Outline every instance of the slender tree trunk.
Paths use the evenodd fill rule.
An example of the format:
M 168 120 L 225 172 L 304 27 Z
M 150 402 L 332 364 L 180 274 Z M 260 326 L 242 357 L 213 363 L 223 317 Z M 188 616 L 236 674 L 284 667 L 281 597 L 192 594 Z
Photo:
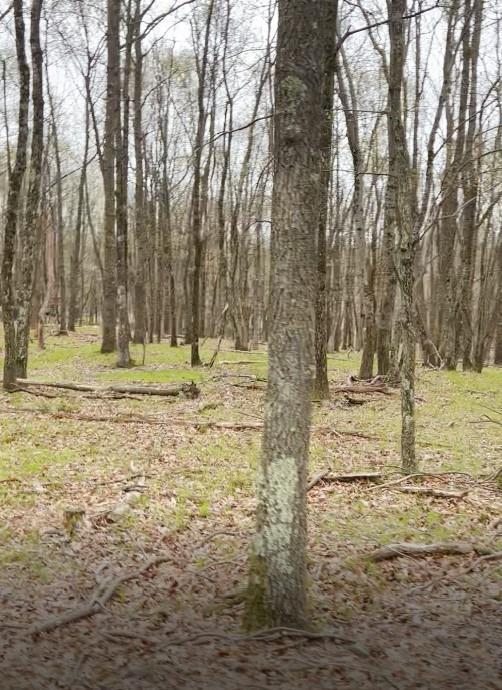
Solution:
M 247 628 L 258 628 L 276 625 L 303 627 L 307 619 L 306 590 L 306 477 L 309 441 L 312 378 L 314 366 L 314 315 L 316 247 L 312 230 L 319 222 L 320 146 L 323 47 L 318 39 L 322 18 L 322 3 L 315 0 L 280 0 L 275 88 L 275 160 L 273 208 L 269 366 L 264 436 L 257 491 L 257 531 L 250 563 L 249 592 L 245 621 Z
M 337 13 L 337 3 L 329 3 L 325 14 L 324 35 L 325 44 L 324 48 L 325 62 L 324 69 L 322 102 L 323 110 L 323 118 L 320 139 L 321 157 L 320 213 L 317 236 L 317 285 L 315 307 L 315 375 L 313 387 L 313 397 L 319 399 L 329 399 L 329 389 L 327 363 L 328 332 L 327 327 L 327 232 L 331 178 L 334 87 L 335 63 L 335 48 Z
M 462 323 L 462 339 L 463 371 L 473 369 L 472 353 L 473 347 L 473 324 L 472 320 L 473 286 L 473 277 L 476 257 L 478 189 L 479 171 L 474 149 L 476 129 L 478 101 L 478 81 L 477 74 L 483 12 L 483 0 L 474 0 L 474 19 L 470 52 L 470 71 L 469 122 L 467 130 L 462 173 L 463 202 L 462 227 L 463 231 L 461 256 L 460 299 L 460 311 Z
M 200 303 L 200 283 L 202 256 L 201 217 L 201 189 L 202 167 L 202 155 L 203 141 L 206 122 L 206 113 L 205 100 L 211 23 L 214 6 L 214 0 L 210 0 L 207 13 L 204 37 L 203 51 L 198 72 L 198 92 L 197 96 L 198 108 L 198 117 L 194 156 L 194 178 L 192 194 L 192 220 L 193 266 L 191 292 L 191 366 L 201 366 L 201 361 L 199 351 Z
M 70 331 L 75 331 L 77 319 L 83 305 L 78 303 L 78 296 L 80 288 L 81 276 L 81 250 L 82 228 L 84 214 L 85 192 L 87 164 L 89 145 L 89 127 L 90 123 L 89 112 L 89 107 L 86 98 L 85 136 L 84 147 L 84 154 L 78 189 L 77 213 L 76 217 L 74 237 L 70 268 L 70 289 L 69 310 L 68 327 Z
M 144 207 L 143 139 L 142 110 L 143 84 L 143 54 L 141 32 L 141 0 L 136 0 L 135 19 L 134 52 L 134 92 L 133 96 L 134 110 L 133 128 L 134 132 L 135 174 L 135 230 L 137 261 L 134 285 L 134 343 L 144 343 L 146 338 L 146 272 L 147 264 Z
M 116 140 L 117 132 L 120 125 L 120 52 L 119 37 L 120 15 L 120 0 L 108 0 L 107 5 L 107 83 L 104 138 L 103 143 L 103 164 L 102 168 L 104 192 L 104 259 L 102 319 L 102 338 L 101 353 L 115 352 L 116 346 L 117 288 L 117 254 L 116 233 L 115 174 Z
M 30 15 L 30 39 L 32 66 L 32 107 L 33 113 L 30 168 L 25 218 L 22 238 L 21 279 L 18 294 L 18 319 L 16 339 L 16 359 L 17 377 L 26 378 L 27 374 L 28 352 L 30 320 L 34 277 L 34 254 L 37 231 L 37 219 L 40 197 L 44 134 L 43 66 L 43 57 L 40 40 L 40 23 L 42 0 L 33 0 Z
M 130 330 L 128 311 L 128 220 L 127 216 L 129 125 L 129 86 L 134 25 L 131 19 L 131 0 L 128 0 L 127 7 L 125 53 L 122 86 L 120 80 L 120 34 L 114 39 L 119 75 L 119 80 L 116 86 L 118 93 L 116 97 L 117 107 L 115 140 L 115 199 L 117 250 L 117 277 L 118 353 L 117 366 L 121 368 L 128 368 L 132 363 L 129 350 Z M 121 99 L 123 104 L 123 111 L 121 114 Z
M 13 271 L 21 190 L 26 169 L 27 157 L 28 127 L 30 87 L 30 72 L 26 55 L 25 44 L 25 28 L 23 14 L 23 0 L 13 0 L 14 12 L 16 51 L 19 74 L 19 94 L 17 142 L 14 165 L 9 180 L 2 262 L 2 313 L 4 329 L 4 352 L 3 386 L 5 390 L 13 390 L 16 386 L 16 318 Z
M 403 348 L 401 370 L 401 410 L 402 416 L 401 439 L 401 457 L 403 472 L 412 473 L 417 471 L 417 465 L 415 449 L 415 401 L 414 397 L 415 381 L 416 351 L 414 285 L 415 252 L 418 239 L 416 235 L 415 220 L 413 216 L 413 189 L 410 165 L 402 114 L 402 89 L 405 58 L 404 23 L 403 17 L 406 13 L 407 5 L 406 0 L 391 0 L 389 7 L 390 58 L 389 63 L 389 149 L 395 156 L 395 164 L 392 168 L 396 175 L 397 193 L 396 216 L 398 233 L 395 259 L 401 292 L 402 309 L 401 331 Z

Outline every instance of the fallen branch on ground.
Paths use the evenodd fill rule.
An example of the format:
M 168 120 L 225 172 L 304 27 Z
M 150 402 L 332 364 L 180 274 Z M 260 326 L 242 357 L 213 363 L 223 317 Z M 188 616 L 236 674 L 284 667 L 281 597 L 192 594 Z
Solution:
M 167 562 L 179 562 L 176 556 L 165 554 L 153 557 L 137 570 L 117 576 L 106 578 L 100 583 L 91 596 L 88 603 L 60 615 L 51 618 L 41 623 L 35 624 L 29 629 L 29 633 L 34 636 L 46 632 L 50 632 L 56 629 L 92 616 L 100 612 L 113 596 L 121 585 L 133 579 L 137 579 L 152 568 Z M 217 537 L 224 534 L 228 536 L 230 533 L 223 531 L 219 531 L 205 538 L 193 547 L 193 551 L 199 549 Z
M 367 559 L 373 562 L 379 562 L 404 556 L 417 557 L 456 555 L 464 555 L 474 553 L 486 555 L 492 555 L 483 545 L 475 545 L 465 542 L 444 542 L 433 544 L 399 543 L 392 544 L 379 548 L 367 555 Z
M 12 409 L 0 408 L 0 412 L 11 414 L 23 413 L 51 417 L 55 419 L 68 419 L 87 422 L 94 422 L 126 424 L 140 424 L 190 427 L 198 429 L 217 429 L 235 431 L 243 431 L 252 430 L 261 431 L 264 427 L 263 422 L 231 422 L 206 420 L 202 421 L 171 418 L 150 417 L 142 415 L 91 415 L 59 411 L 53 412 L 28 408 L 17 407 Z M 368 439 L 375 438 L 353 431 L 337 431 L 324 427 L 313 428 L 312 431 L 322 433 L 334 433 L 338 436 L 349 436 Z
M 26 379 L 17 379 L 17 383 L 23 386 L 58 388 L 78 391 L 81 392 L 92 392 L 105 393 L 109 392 L 123 394 L 149 395 L 156 396 L 176 396 L 183 395 L 190 398 L 197 398 L 200 394 L 200 389 L 193 383 L 184 383 L 180 385 L 165 387 L 121 385 L 114 385 L 103 387 L 87 384 L 82 384 L 70 382 L 63 382 L 41 381 Z
M 308 491 L 321 481 L 325 480 L 331 482 L 340 482 L 344 483 L 362 481 L 376 481 L 382 477 L 381 473 L 377 472 L 366 472 L 331 475 L 329 469 L 321 472 L 313 477 L 307 485 L 307 491 Z
M 476 567 L 482 563 L 487 562 L 494 562 L 502 560 L 502 551 L 486 554 L 482 556 L 477 559 L 465 570 L 461 574 L 467 574 L 473 571 Z
M 261 360 L 226 360 L 218 362 L 220 366 L 239 365 L 253 365 L 262 362 Z M 263 363 L 265 363 L 264 359 Z
M 392 395 L 392 391 L 388 387 L 384 385 L 346 385 L 344 386 L 340 386 L 333 389 L 333 393 L 342 393 L 365 394 L 370 394 L 374 393 L 388 395 Z
M 329 469 L 325 469 L 312 477 L 312 478 L 307 484 L 307 492 L 309 491 L 330 474 L 331 470 Z
M 370 491 L 380 489 L 396 486 L 412 479 L 418 478 L 431 477 L 437 477 L 455 475 L 460 475 L 468 477 L 470 480 L 472 477 L 466 473 L 452 472 L 437 473 L 431 472 L 418 472 L 407 475 L 402 476 L 396 479 L 378 485 L 369 489 Z
M 455 491 L 436 489 L 431 487 L 405 486 L 401 486 L 398 490 L 404 493 L 425 495 L 426 496 L 431 496 L 441 498 L 448 498 L 459 499 L 463 498 L 468 494 L 468 490 L 459 491 Z

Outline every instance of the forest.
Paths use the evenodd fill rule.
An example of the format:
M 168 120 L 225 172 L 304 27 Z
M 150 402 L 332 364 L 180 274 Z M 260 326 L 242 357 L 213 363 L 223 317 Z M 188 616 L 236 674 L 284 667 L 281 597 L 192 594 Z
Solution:
M 502 7 L 497 0 L 0 0 L 0 689 L 7 690 L 313 689 L 340 690 L 502 690 Z

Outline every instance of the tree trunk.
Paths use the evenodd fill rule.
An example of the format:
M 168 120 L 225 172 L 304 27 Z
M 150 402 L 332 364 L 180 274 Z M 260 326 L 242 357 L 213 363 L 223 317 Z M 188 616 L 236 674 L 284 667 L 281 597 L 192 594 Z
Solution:
M 108 0 L 107 5 L 107 82 L 105 116 L 105 125 L 103 145 L 103 164 L 102 168 L 104 192 L 104 270 L 103 274 L 102 337 L 101 352 L 105 354 L 116 350 L 117 284 L 117 263 L 115 189 L 115 178 L 116 134 L 120 124 L 120 52 L 119 37 L 120 15 L 120 0 Z
M 132 365 L 129 349 L 130 329 L 128 310 L 128 220 L 127 215 L 129 124 L 129 82 L 131 67 L 131 56 L 134 25 L 131 19 L 131 0 L 128 0 L 127 7 L 125 53 L 122 86 L 120 79 L 120 33 L 108 39 L 113 41 L 117 55 L 116 59 L 119 77 L 116 86 L 117 95 L 115 97 L 117 105 L 115 137 L 115 186 L 116 231 L 117 243 L 117 279 L 118 353 L 117 366 L 124 369 Z M 121 99 L 123 103 L 123 113 L 121 113 Z
M 57 253 L 57 268 L 59 299 L 59 335 L 68 335 L 67 324 L 66 276 L 65 269 L 64 236 L 63 200 L 62 179 L 61 162 L 56 117 L 49 82 L 48 70 L 46 65 L 47 90 L 49 101 L 51 125 L 53 138 L 52 138 L 56 171 L 56 221 Z
M 321 160 L 320 210 L 317 237 L 317 284 L 315 304 L 315 374 L 313 386 L 313 397 L 317 399 L 329 399 L 329 389 L 327 365 L 327 350 L 328 342 L 327 319 L 327 232 L 331 178 L 334 87 L 336 26 L 337 16 L 337 3 L 329 3 L 325 18 L 324 31 L 324 54 L 325 58 L 322 99 L 323 115 L 322 126 L 320 138 Z
M 312 379 L 314 360 L 315 237 L 311 229 L 318 226 L 319 212 L 321 101 L 323 53 L 318 37 L 322 19 L 321 2 L 309 0 L 280 0 L 275 88 L 275 116 L 272 264 L 268 386 L 262 454 L 258 477 L 257 516 L 257 531 L 250 563 L 249 585 L 245 624 L 250 629 L 278 625 L 303 627 L 307 617 L 306 594 L 306 477 L 309 443 Z
M 403 17 L 406 13 L 407 5 L 406 0 L 391 0 L 389 11 L 390 58 L 389 63 L 389 150 L 395 159 L 391 169 L 396 176 L 397 194 L 396 213 L 398 240 L 395 252 L 395 260 L 401 292 L 401 327 L 402 343 L 401 386 L 401 412 L 402 416 L 401 437 L 401 458 L 403 471 L 407 473 L 417 472 L 417 465 L 415 449 L 415 401 L 414 397 L 416 353 L 414 282 L 415 253 L 418 240 L 412 211 L 413 207 L 413 189 L 410 165 L 402 114 L 402 92 L 405 58 L 404 25 Z
M 16 339 L 16 368 L 18 377 L 26 377 L 27 371 L 29 334 L 34 272 L 34 254 L 37 231 L 37 219 L 41 187 L 41 179 L 44 137 L 43 63 L 43 55 L 40 42 L 40 23 L 42 0 L 33 0 L 30 15 L 30 39 L 32 66 L 32 116 L 33 120 L 32 127 L 31 154 L 26 211 L 22 237 L 21 279 L 18 294 L 18 319 Z
M 81 309 L 83 305 L 78 303 L 78 294 L 80 289 L 81 271 L 81 253 L 82 227 L 84 215 L 85 192 L 87 163 L 89 144 L 89 127 L 90 123 L 88 102 L 86 97 L 85 135 L 84 154 L 78 189 L 77 212 L 73 245 L 70 267 L 70 292 L 69 307 L 68 328 L 71 332 L 76 330 L 76 322 Z
M 134 54 L 135 58 L 134 67 L 134 117 L 133 121 L 135 162 L 135 230 L 137 261 L 134 285 L 134 343 L 146 343 L 146 273 L 147 263 L 144 210 L 143 140 L 142 111 L 143 83 L 143 54 L 141 34 L 141 0 L 136 0 L 135 19 Z
M 201 189 L 202 167 L 202 154 L 203 142 L 206 120 L 205 96 L 211 23 L 214 6 L 214 0 L 210 0 L 207 12 L 204 40 L 203 51 L 198 72 L 198 117 L 194 156 L 194 178 L 192 194 L 192 238 L 194 254 L 193 263 L 191 293 L 191 367 L 200 366 L 201 362 L 199 352 L 200 300 L 200 284 L 202 253 L 201 224 Z
M 463 202 L 462 225 L 463 230 L 461 256 L 460 299 L 460 312 L 462 324 L 462 350 L 463 370 L 467 371 L 473 368 L 472 354 L 473 346 L 473 331 L 472 314 L 473 292 L 473 276 L 476 258 L 478 187 L 479 171 L 474 149 L 477 117 L 478 92 L 478 83 L 477 74 L 483 10 L 483 0 L 474 0 L 474 20 L 470 50 L 470 71 L 469 122 L 467 130 L 462 173 Z
M 3 388 L 10 391 L 16 387 L 16 320 L 15 297 L 13 286 L 13 271 L 21 189 L 26 169 L 27 155 L 29 105 L 30 87 L 30 73 L 25 50 L 25 28 L 23 14 L 23 0 L 13 0 L 14 14 L 16 49 L 19 78 L 18 128 L 15 161 L 9 180 L 2 263 L 2 311 L 4 330 L 4 350 Z

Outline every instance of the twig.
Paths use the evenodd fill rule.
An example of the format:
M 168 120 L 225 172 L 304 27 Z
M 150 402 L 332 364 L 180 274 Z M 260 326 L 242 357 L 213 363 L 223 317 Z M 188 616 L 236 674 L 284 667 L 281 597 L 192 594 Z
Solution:
M 486 554 L 482 556 L 477 559 L 464 571 L 459 574 L 467 574 L 471 572 L 480 564 L 484 562 L 493 562 L 497 561 L 502 560 L 502 551 Z

